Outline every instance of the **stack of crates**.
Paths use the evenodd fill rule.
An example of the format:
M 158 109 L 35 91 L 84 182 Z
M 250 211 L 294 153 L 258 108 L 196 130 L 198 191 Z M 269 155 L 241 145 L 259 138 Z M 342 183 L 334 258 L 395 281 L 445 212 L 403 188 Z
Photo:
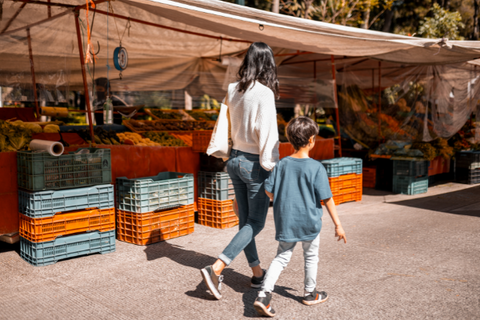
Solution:
M 361 201 L 362 197 L 362 159 L 344 157 L 342 158 L 338 158 L 320 161 L 325 166 L 329 180 L 330 186 L 335 204 L 339 204 L 352 201 Z
M 460 151 L 462 152 L 457 152 L 456 157 L 455 173 L 457 182 L 469 184 L 476 184 L 480 183 L 480 151 Z
M 233 202 L 235 195 L 232 182 L 228 174 L 224 172 L 215 172 L 199 171 L 198 176 L 198 196 L 199 196 L 197 204 L 198 208 L 198 222 L 199 224 L 215 228 L 224 229 L 232 227 L 238 224 L 238 218 L 233 209 Z
M 421 160 L 393 160 L 393 184 L 392 189 L 393 193 L 412 195 L 424 193 L 428 192 L 428 175 L 429 161 Z
M 55 263 L 60 260 L 93 253 L 107 253 L 115 251 L 115 224 L 114 189 L 111 184 L 111 158 L 109 149 L 79 149 L 76 153 L 63 155 L 58 157 L 52 156 L 45 152 L 21 151 L 17 152 L 18 180 L 19 190 L 20 254 L 23 259 L 35 266 L 43 266 Z
M 116 217 L 117 225 L 117 240 L 140 245 L 146 245 L 194 233 L 194 178 L 192 174 L 173 172 L 162 172 L 155 176 L 132 179 L 123 177 L 116 180 L 117 195 L 116 199 L 117 203 Z

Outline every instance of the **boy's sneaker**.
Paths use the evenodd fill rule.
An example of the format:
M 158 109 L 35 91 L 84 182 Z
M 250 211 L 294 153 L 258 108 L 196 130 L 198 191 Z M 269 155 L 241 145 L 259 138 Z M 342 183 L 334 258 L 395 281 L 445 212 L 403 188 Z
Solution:
M 262 269 L 263 271 L 263 275 L 261 277 L 257 277 L 253 276 L 251 279 L 251 287 L 254 288 L 260 288 L 262 285 L 266 275 L 266 270 Z
M 327 293 L 323 291 L 319 292 L 316 291 L 316 288 L 315 290 L 304 297 L 302 302 L 307 305 L 312 305 L 324 302 L 328 299 L 328 297 Z
M 261 291 L 256 299 L 254 303 L 254 307 L 259 314 L 265 316 L 272 317 L 276 314 L 274 310 L 271 306 L 271 302 L 272 296 L 270 292 L 265 292 Z
M 205 283 L 210 291 L 214 295 L 216 299 L 221 300 L 222 296 L 220 292 L 221 288 L 221 283 L 223 280 L 223 275 L 217 276 L 214 272 L 212 266 L 208 266 L 200 270 Z

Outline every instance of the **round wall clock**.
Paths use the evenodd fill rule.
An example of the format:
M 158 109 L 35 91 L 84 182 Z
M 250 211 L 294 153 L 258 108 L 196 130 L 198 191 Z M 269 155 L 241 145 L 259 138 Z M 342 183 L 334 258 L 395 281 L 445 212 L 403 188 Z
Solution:
M 117 70 L 122 71 L 126 69 L 128 65 L 128 54 L 126 48 L 120 46 L 115 49 L 114 54 L 114 65 Z

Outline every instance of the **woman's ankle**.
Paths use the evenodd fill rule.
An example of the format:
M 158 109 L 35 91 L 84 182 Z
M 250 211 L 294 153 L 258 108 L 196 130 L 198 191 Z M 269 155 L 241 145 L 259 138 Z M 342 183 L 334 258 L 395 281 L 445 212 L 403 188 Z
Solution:
M 218 259 L 212 266 L 212 268 L 215 274 L 218 276 L 223 272 L 223 270 L 226 266 L 225 262 L 221 261 L 223 260 Z
M 254 276 L 257 278 L 263 277 L 264 273 L 264 270 L 259 266 L 261 265 L 257 265 L 257 266 L 251 268 Z

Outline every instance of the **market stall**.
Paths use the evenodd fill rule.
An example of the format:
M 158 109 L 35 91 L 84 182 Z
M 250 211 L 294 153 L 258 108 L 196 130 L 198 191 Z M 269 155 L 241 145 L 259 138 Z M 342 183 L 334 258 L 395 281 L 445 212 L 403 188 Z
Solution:
M 414 38 L 346 27 L 284 16 L 218 1 L 143 1 L 137 0 L 101 1 L 14 1 L 3 2 L 3 19 L 0 24 L 0 85 L 3 89 L 0 100 L 10 106 L 23 106 L 31 115 L 10 114 L 2 124 L 11 132 L 2 144 L 0 175 L 16 181 L 15 150 L 26 150 L 32 138 L 68 142 L 67 151 L 87 146 L 111 149 L 112 184 L 119 177 L 135 178 L 152 176 L 164 171 L 191 173 L 197 179 L 200 166 L 200 152 L 204 152 L 220 101 L 224 98 L 227 83 L 233 82 L 242 56 L 252 41 L 264 41 L 274 48 L 280 82 L 280 99 L 277 104 L 278 114 L 291 108 L 316 119 L 318 110 L 325 110 L 327 123 L 334 131 L 333 138 L 317 139 L 311 157 L 320 160 L 342 155 L 342 141 L 376 155 L 391 156 L 394 148 L 399 156 L 416 156 L 407 145 L 389 144 L 387 140 L 409 138 L 419 143 L 448 138 L 459 132 L 474 111 L 478 119 L 480 83 L 475 65 L 466 62 L 480 57 L 480 46 L 477 42 Z M 13 201 L 9 207 L 1 207 L 0 234 L 16 232 L 18 214 L 14 199 L 18 185 L 11 182 L 0 194 Z M 68 118 L 55 117 L 41 121 L 44 108 L 61 105 L 68 108 Z M 61 129 L 50 120 L 75 121 L 80 116 L 89 127 Z M 94 125 L 96 119 L 109 124 L 123 118 L 124 129 L 118 131 Z M 285 142 L 280 144 L 281 158 L 293 153 L 291 146 Z M 480 133 L 473 131 L 471 145 L 478 144 Z M 279 133 L 284 135 L 285 121 L 279 120 Z M 447 145 L 437 151 L 446 156 Z M 122 109 L 121 103 L 133 109 Z M 382 153 L 382 142 L 388 152 Z

